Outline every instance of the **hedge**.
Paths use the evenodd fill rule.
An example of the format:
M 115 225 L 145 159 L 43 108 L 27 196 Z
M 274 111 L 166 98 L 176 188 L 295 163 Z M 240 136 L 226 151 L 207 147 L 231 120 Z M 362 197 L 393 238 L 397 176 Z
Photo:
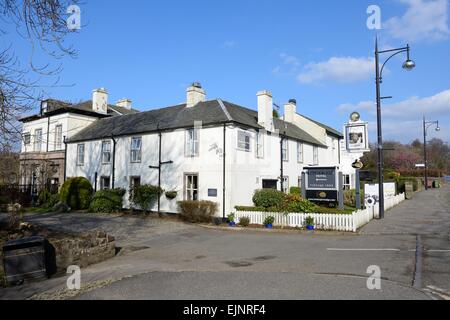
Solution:
M 178 204 L 180 215 L 179 215 L 181 219 L 187 222 L 196 223 L 210 223 L 218 209 L 218 204 L 214 202 L 208 201 L 179 201 Z
M 90 206 L 90 211 L 94 213 L 115 213 L 121 211 L 123 207 L 123 197 L 127 191 L 124 189 L 113 189 L 111 190 L 102 190 L 95 193 L 92 199 Z
M 61 189 L 60 194 L 60 201 L 66 204 L 73 210 L 85 210 L 89 208 L 93 193 L 93 189 L 91 183 L 86 178 L 82 177 L 78 177 L 72 178 L 66 180 Z
M 256 207 L 271 208 L 281 208 L 285 199 L 286 195 L 282 192 L 274 189 L 261 189 L 263 190 L 259 190 L 255 191 L 255 193 L 253 197 L 253 202 Z

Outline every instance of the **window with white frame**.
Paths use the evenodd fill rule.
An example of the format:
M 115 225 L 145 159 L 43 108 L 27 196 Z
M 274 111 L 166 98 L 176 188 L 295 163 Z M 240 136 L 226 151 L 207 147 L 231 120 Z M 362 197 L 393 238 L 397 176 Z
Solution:
M 111 161 L 111 142 L 109 141 L 103 141 L 102 144 L 102 163 L 105 164 L 109 164 Z
M 251 133 L 246 131 L 241 130 L 239 131 L 238 132 L 238 143 L 237 148 L 240 150 L 248 152 L 251 152 Z
M 111 188 L 111 180 L 110 176 L 102 176 L 101 179 L 100 183 L 101 189 L 102 190 L 107 190 Z
M 24 145 L 27 146 L 31 144 L 31 134 L 29 133 L 24 133 L 23 136 Z
M 131 139 L 131 162 L 133 163 L 137 163 L 141 162 L 142 148 L 142 138 L 138 137 L 136 137 Z
M 285 138 L 283 138 L 282 143 L 282 160 L 287 162 L 288 160 L 289 162 L 289 147 L 288 149 L 289 144 L 289 140 Z
M 199 129 L 193 128 L 186 130 L 186 136 L 185 141 L 186 139 L 185 150 L 185 156 L 188 157 L 195 157 L 199 156 Z
M 297 159 L 298 163 L 303 163 L 304 161 L 303 151 L 304 147 L 303 143 L 299 142 L 297 142 Z
M 264 136 L 263 132 L 258 132 L 256 136 L 256 156 L 261 159 L 264 158 Z
M 343 186 L 344 190 L 350 190 L 351 188 L 351 176 L 349 175 L 343 175 Z
M 290 193 L 289 192 L 289 178 L 290 177 L 286 176 L 284 177 L 283 178 L 283 184 L 282 191 L 286 194 Z
M 35 130 L 34 143 L 34 151 L 37 152 L 41 152 L 42 150 L 42 140 L 43 136 L 42 133 L 42 129 L 37 129 Z
M 313 165 L 319 165 L 319 150 L 317 146 L 314 146 L 313 149 Z
M 198 174 L 185 174 L 185 200 L 191 201 L 195 201 L 199 200 L 199 191 L 198 178 Z
M 54 148 L 56 150 L 61 150 L 62 148 L 62 125 L 57 125 L 55 128 Z
M 83 144 L 78 144 L 77 147 L 77 164 L 78 166 L 82 166 L 84 165 L 85 151 L 85 145 Z

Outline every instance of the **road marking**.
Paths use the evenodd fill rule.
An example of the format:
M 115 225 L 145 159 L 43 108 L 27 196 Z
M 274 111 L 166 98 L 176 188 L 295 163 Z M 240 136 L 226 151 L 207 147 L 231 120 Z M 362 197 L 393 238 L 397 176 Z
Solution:
M 327 248 L 328 251 L 390 251 L 397 252 L 402 251 L 399 249 L 388 248 L 372 249 L 363 249 L 339 248 Z

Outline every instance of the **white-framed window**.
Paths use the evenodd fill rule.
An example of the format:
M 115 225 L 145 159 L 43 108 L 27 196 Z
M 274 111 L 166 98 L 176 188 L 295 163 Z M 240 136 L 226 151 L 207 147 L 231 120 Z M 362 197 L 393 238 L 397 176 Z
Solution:
M 282 192 L 285 192 L 283 193 L 288 194 L 289 192 L 289 178 L 290 177 L 287 176 L 283 177 L 283 185 L 282 190 L 283 188 Z
M 111 188 L 111 180 L 110 176 L 102 176 L 100 182 L 101 190 L 107 190 Z
M 41 152 L 42 150 L 42 137 L 43 139 L 42 133 L 42 129 L 37 129 L 35 130 L 34 143 L 34 151 L 37 152 Z
M 256 137 L 256 157 L 260 159 L 264 158 L 264 133 L 262 132 L 257 132 Z
M 78 166 L 82 166 L 84 165 L 85 151 L 85 145 L 83 144 L 78 144 L 77 147 L 77 164 Z
M 23 136 L 24 145 L 27 146 L 31 144 L 31 134 L 29 133 L 24 133 Z
M 199 129 L 193 128 L 186 130 L 185 145 L 185 156 L 188 157 L 195 157 L 199 156 Z
M 240 130 L 238 132 L 238 136 L 237 147 L 238 149 L 247 152 L 251 152 L 251 133 L 246 131 Z
M 198 174 L 185 174 L 185 200 L 191 201 L 195 201 L 199 200 L 199 189 L 198 178 Z
M 102 163 L 105 164 L 109 164 L 111 161 L 111 141 L 103 141 L 102 144 Z
M 287 162 L 288 160 L 289 162 L 289 140 L 285 138 L 282 141 L 282 160 Z
M 299 142 L 297 142 L 297 159 L 298 163 L 304 163 L 304 154 L 303 149 L 304 151 L 304 147 L 303 143 Z
M 343 175 L 343 186 L 344 190 L 350 190 L 351 188 L 351 177 L 352 176 L 344 174 L 346 175 Z
M 319 150 L 317 146 L 314 146 L 313 149 L 313 165 L 319 165 Z
M 140 137 L 136 137 L 131 139 L 131 162 L 133 163 L 137 163 L 141 162 L 142 152 L 142 138 Z
M 55 128 L 55 132 L 54 149 L 57 150 L 61 150 L 62 148 L 62 125 L 57 125 Z

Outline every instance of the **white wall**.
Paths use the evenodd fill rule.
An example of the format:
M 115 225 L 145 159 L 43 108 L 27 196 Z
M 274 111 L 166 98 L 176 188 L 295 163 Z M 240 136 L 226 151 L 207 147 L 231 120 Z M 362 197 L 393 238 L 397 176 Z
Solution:
M 50 124 L 49 122 L 49 118 L 44 118 L 22 124 L 24 125 L 22 130 L 23 134 L 29 133 L 31 136 L 30 145 L 24 145 L 24 141 L 22 141 L 21 153 L 34 152 L 47 152 L 47 141 L 48 143 L 48 152 L 57 151 L 61 151 L 65 149 L 64 143 L 62 143 L 61 148 L 55 148 L 55 136 L 56 126 L 62 125 L 62 137 L 66 136 L 68 138 L 76 134 L 89 125 L 98 119 L 92 117 L 69 113 L 62 114 L 50 117 Z M 35 142 L 35 133 L 37 129 L 42 129 L 42 142 L 40 150 L 35 150 L 34 144 Z M 47 132 L 49 133 L 47 138 Z
M 173 200 L 169 200 L 163 195 L 161 199 L 161 210 L 165 212 L 177 212 L 177 201 L 184 200 L 184 173 L 199 173 L 199 199 L 219 202 L 218 216 L 222 216 L 223 182 L 223 160 L 222 156 L 223 142 L 223 126 L 214 128 L 201 128 L 200 133 L 200 147 L 199 156 L 194 158 L 185 158 L 185 130 L 180 130 L 163 133 L 162 161 L 174 161 L 174 164 L 163 165 L 161 180 L 163 189 L 170 191 L 174 190 L 178 191 L 178 197 Z M 252 136 L 250 153 L 238 149 L 237 143 L 239 128 L 231 125 L 227 127 L 226 136 L 227 145 L 226 150 L 226 214 L 231 213 L 236 205 L 252 205 L 252 197 L 255 190 L 261 189 L 263 179 L 279 180 L 280 175 L 280 137 L 275 134 L 264 136 L 264 159 L 258 159 L 256 155 L 256 131 L 249 130 Z M 159 138 L 157 134 L 142 135 L 142 163 L 131 163 L 130 150 L 132 136 L 117 138 L 116 153 L 115 187 L 129 189 L 130 178 L 134 176 L 141 176 L 141 184 L 149 184 L 158 185 L 158 170 L 148 167 L 158 165 L 158 158 Z M 85 142 L 85 164 L 81 166 L 76 166 L 77 144 L 69 144 L 67 155 L 67 177 L 83 176 L 88 178 L 94 186 L 95 174 L 97 172 L 97 186 L 99 190 L 101 176 L 112 176 L 112 164 L 101 164 L 101 147 L 102 141 Z M 289 177 L 289 187 L 298 186 L 298 180 L 304 167 L 313 164 L 313 146 L 304 143 L 304 160 L 302 164 L 297 161 L 297 142 L 289 139 L 289 161 L 284 162 L 284 175 Z M 338 153 L 325 148 L 319 148 L 319 166 L 338 165 Z M 208 197 L 208 189 L 217 189 L 217 197 Z M 125 196 L 127 206 L 128 195 Z M 334 153 L 336 158 L 331 158 Z

